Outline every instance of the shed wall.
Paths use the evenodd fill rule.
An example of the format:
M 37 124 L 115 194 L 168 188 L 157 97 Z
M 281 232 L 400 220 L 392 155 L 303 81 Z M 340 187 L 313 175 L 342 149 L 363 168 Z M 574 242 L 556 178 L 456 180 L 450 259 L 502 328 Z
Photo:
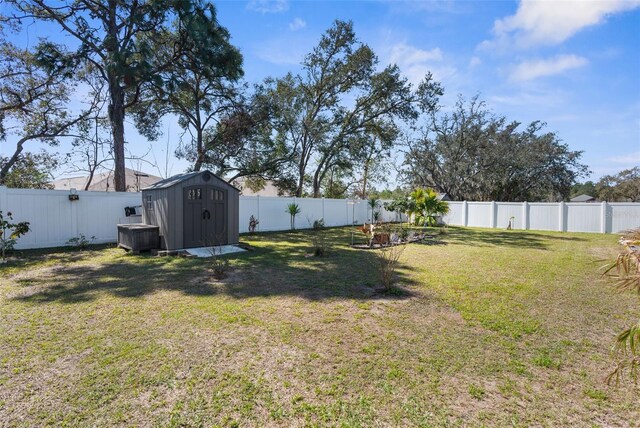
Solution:
M 195 176 L 180 182 L 170 187 L 158 189 L 143 190 L 143 201 L 146 201 L 146 195 L 152 195 L 154 209 L 155 213 L 148 212 L 145 205 L 143 209 L 143 222 L 159 226 L 159 230 L 164 249 L 172 250 L 184 248 L 184 218 L 183 214 L 184 188 L 192 186 L 213 186 L 225 189 L 228 195 L 227 208 L 227 239 L 229 244 L 239 243 L 239 192 L 226 182 L 212 174 L 209 181 L 204 181 L 201 173 Z

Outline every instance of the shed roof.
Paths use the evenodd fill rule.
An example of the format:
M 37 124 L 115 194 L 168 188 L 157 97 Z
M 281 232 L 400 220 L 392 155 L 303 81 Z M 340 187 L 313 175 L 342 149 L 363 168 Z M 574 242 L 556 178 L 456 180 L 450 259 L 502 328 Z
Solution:
M 207 170 L 197 171 L 186 173 L 178 174 L 159 181 L 141 190 L 146 190 L 163 189 L 171 187 L 177 185 L 182 182 L 190 179 L 198 175 L 207 173 L 217 178 L 225 184 L 230 187 L 240 192 L 236 187 L 230 184 L 225 180 L 217 175 Z

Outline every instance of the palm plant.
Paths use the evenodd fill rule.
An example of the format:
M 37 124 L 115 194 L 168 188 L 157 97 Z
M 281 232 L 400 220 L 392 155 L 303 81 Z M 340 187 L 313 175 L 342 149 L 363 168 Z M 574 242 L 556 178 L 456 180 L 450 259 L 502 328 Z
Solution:
M 437 216 L 447 214 L 449 211 L 449 207 L 446 201 L 442 201 L 438 199 L 438 195 L 436 191 L 431 189 L 416 188 L 410 195 L 410 200 L 414 202 L 412 209 L 415 216 L 414 221 L 415 225 L 427 225 L 431 226 L 435 225 Z
M 286 211 L 290 216 L 290 220 L 291 230 L 295 230 L 295 219 L 296 215 L 300 213 L 301 209 L 298 204 L 294 203 L 292 203 L 287 205 L 287 209 Z
M 446 215 L 449 211 L 449 206 L 447 202 L 438 199 L 438 194 L 432 189 L 427 189 L 425 192 L 425 196 L 423 202 L 422 208 L 424 212 L 427 225 L 432 226 L 436 225 L 438 216 Z

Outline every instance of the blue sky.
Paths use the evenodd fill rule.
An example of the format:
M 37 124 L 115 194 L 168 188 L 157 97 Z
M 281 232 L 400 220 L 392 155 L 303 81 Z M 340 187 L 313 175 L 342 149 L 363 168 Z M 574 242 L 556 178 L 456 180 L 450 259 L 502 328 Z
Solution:
M 493 111 L 524 123 L 534 120 L 545 121 L 571 149 L 584 151 L 583 160 L 593 172 L 592 179 L 640 164 L 640 1 L 518 1 L 482 2 L 330 1 L 326 2 L 277 0 L 273 1 L 216 1 L 219 22 L 230 30 L 232 41 L 243 52 L 246 81 L 255 83 L 268 76 L 280 76 L 299 69 L 299 61 L 317 42 L 321 34 L 337 19 L 352 20 L 359 39 L 372 47 L 384 65 L 396 62 L 410 81 L 418 82 L 426 71 L 432 71 L 445 88 L 445 95 L 441 101 L 445 109 L 451 107 L 459 93 L 469 98 L 478 93 Z M 174 148 L 180 134 L 176 121 L 169 119 L 164 122 L 165 136 L 152 149 L 157 159 L 161 159 L 167 139 Z M 127 139 L 133 152 L 144 153 L 150 145 L 128 127 Z M 172 158 L 172 173 L 181 172 L 187 164 Z M 142 170 L 156 171 L 142 164 Z

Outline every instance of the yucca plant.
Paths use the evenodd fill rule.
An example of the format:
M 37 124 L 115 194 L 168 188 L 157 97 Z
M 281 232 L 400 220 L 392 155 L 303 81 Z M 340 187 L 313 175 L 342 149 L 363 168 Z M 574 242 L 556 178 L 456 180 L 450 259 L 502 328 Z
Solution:
M 298 204 L 294 203 L 292 203 L 287 205 L 287 209 L 286 211 L 290 216 L 290 224 L 291 230 L 295 230 L 295 219 L 296 215 L 300 213 L 301 209 Z
M 605 267 L 603 274 L 612 279 L 616 288 L 624 292 L 632 292 L 640 295 L 640 250 L 638 244 L 640 244 L 640 229 L 635 229 L 624 233 L 621 242 L 627 249 L 616 258 L 615 262 Z M 627 372 L 632 379 L 637 383 L 640 366 L 640 319 L 637 324 L 626 329 L 617 336 L 614 350 L 618 356 L 618 361 L 615 368 L 607 377 L 607 383 L 614 382 L 618 385 Z
M 371 208 L 371 214 L 372 212 L 371 218 L 373 222 L 377 222 L 380 216 L 380 214 L 378 210 L 380 206 L 380 201 L 374 197 L 370 197 L 368 201 L 367 202 L 368 207 Z

